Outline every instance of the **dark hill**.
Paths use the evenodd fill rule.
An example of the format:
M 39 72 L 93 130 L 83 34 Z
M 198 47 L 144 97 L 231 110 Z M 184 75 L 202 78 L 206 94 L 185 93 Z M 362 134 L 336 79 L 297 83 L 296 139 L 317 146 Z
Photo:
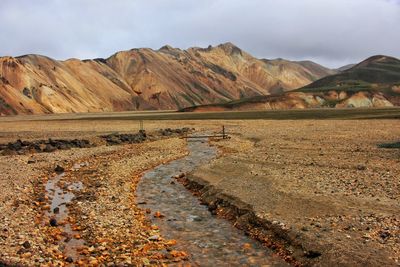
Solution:
M 336 90 L 354 91 L 373 90 L 383 90 L 400 83 L 400 60 L 396 58 L 382 55 L 378 55 L 369 58 L 356 65 L 349 69 L 337 74 L 328 76 L 318 80 L 296 91 L 307 92 L 323 91 L 335 89 Z

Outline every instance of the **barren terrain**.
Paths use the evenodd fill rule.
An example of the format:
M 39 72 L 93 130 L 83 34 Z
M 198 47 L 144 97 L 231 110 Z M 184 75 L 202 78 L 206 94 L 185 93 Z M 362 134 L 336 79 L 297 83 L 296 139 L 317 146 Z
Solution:
M 333 121 L 251 121 L 231 122 L 228 127 L 233 139 L 214 143 L 225 153 L 219 159 L 193 173 L 191 179 L 211 185 L 215 192 L 210 189 L 203 191 L 203 196 L 210 204 L 220 198 L 233 202 L 250 204 L 257 217 L 280 228 L 271 238 L 282 241 L 293 254 L 295 258 L 301 259 L 304 255 L 296 254 L 298 249 L 315 252 L 316 259 L 308 259 L 308 264 L 327 265 L 336 264 L 349 266 L 362 265 L 381 266 L 398 265 L 400 258 L 400 206 L 398 201 L 400 194 L 400 150 L 379 148 L 377 144 L 398 141 L 400 134 L 400 124 L 396 121 L 354 121 Z
M 99 58 L 90 60 L 69 59 L 61 62 L 42 55 L 26 55 L 18 57 L 0 57 L 0 115 L 29 114 L 42 114 L 72 112 L 102 112 L 132 110 L 146 110 L 165 109 L 174 110 L 193 105 L 216 103 L 257 95 L 261 95 L 296 89 L 318 79 L 337 72 L 309 61 L 296 62 L 280 59 L 275 60 L 257 59 L 229 42 L 216 47 L 202 48 L 190 48 L 186 50 L 165 46 L 157 50 L 146 48 L 134 49 L 118 52 L 106 59 Z
M 45 193 L 46 182 L 55 176 L 54 169 L 58 164 L 65 169 L 65 176 L 60 180 L 61 186 L 80 181 L 83 186 L 69 206 L 70 212 L 66 220 L 76 232 L 73 238 L 84 241 L 84 246 L 79 249 L 80 255 L 76 262 L 82 265 L 103 263 L 138 264 L 185 263 L 191 252 L 174 250 L 174 245 L 180 241 L 164 239 L 157 226 L 150 223 L 145 216 L 162 216 L 153 210 L 145 211 L 136 206 L 135 189 L 142 172 L 187 154 L 185 141 L 174 136 L 160 136 L 157 129 L 187 127 L 202 131 L 218 131 L 224 124 L 232 139 L 211 141 L 219 150 L 219 158 L 190 174 L 186 178 L 212 185 L 198 197 L 211 201 L 222 197 L 231 205 L 243 203 L 252 209 L 258 218 L 274 226 L 275 232 L 264 243 L 294 264 L 319 265 L 357 265 L 386 266 L 400 264 L 400 207 L 399 202 L 400 150 L 379 148 L 378 144 L 399 142 L 400 126 L 397 120 L 248 120 L 144 121 L 144 127 L 151 136 L 144 143 L 107 146 L 98 136 L 115 132 L 130 133 L 139 131 L 139 122 L 134 120 L 102 119 L 65 120 L 68 116 L 64 115 L 63 120 L 27 120 L 23 117 L 5 118 L 0 121 L 0 143 L 13 142 L 17 139 L 32 140 L 52 138 L 64 139 L 85 138 L 98 145 L 90 148 L 76 148 L 46 153 L 0 156 L 0 184 L 2 191 L 0 198 L 0 263 L 35 265 L 68 264 L 68 258 L 60 241 L 71 237 L 51 225 L 46 213 L 51 212 Z M 81 163 L 82 167 L 75 169 L 76 163 Z

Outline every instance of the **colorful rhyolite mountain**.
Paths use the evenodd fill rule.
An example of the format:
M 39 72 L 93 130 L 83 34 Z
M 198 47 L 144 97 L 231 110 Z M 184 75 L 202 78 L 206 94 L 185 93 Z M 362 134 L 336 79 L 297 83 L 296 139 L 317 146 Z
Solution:
M 327 76 L 299 89 L 277 95 L 257 96 L 228 102 L 221 104 L 206 105 L 186 108 L 184 111 L 204 111 L 247 110 L 284 109 L 325 108 L 323 107 L 334 108 L 373 107 L 385 107 L 400 106 L 400 60 L 392 57 L 384 56 L 373 56 L 354 66 L 346 66 L 343 70 L 336 74 Z
M 337 73 L 337 71 L 331 70 L 309 61 L 295 62 L 281 59 L 273 60 L 257 59 L 229 42 L 216 47 L 180 49 L 165 46 L 158 50 L 146 49 L 135 49 L 119 52 L 106 59 L 81 60 L 75 59 L 60 61 L 38 55 L 28 55 L 17 57 L 0 57 L 0 115 L 78 112 L 90 112 L 165 109 L 180 109 L 186 107 L 217 103 L 223 103 L 238 99 L 282 93 L 305 86 L 323 77 Z

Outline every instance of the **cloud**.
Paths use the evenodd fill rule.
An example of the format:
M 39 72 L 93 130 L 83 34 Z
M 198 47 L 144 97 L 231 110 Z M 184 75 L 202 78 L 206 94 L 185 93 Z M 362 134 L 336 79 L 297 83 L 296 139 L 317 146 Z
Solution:
M 112 1 L 88 0 L 1 0 L 0 5 L 0 55 L 18 55 L 30 53 L 37 53 L 60 59 L 74 57 L 83 58 L 106 57 L 117 51 L 137 47 L 150 47 L 155 49 L 167 44 L 177 47 L 204 46 L 230 41 L 258 57 L 267 58 L 281 57 L 295 60 L 310 59 L 331 66 L 335 66 L 358 61 L 375 54 L 386 54 L 400 57 L 400 35 L 396 32 L 400 22 L 400 6 L 398 0 L 232 0 L 204 0 L 200 1 L 188 0 L 116 0 Z

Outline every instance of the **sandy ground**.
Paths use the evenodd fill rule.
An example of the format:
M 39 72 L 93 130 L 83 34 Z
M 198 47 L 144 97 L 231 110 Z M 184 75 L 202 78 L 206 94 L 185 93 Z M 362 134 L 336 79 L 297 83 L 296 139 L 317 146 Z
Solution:
M 400 150 L 377 148 L 377 144 L 398 141 L 400 134 L 400 124 L 394 120 L 343 121 L 335 120 L 315 121 L 311 120 L 293 121 L 209 121 L 145 121 L 144 128 L 149 131 L 164 128 L 194 127 L 198 130 L 217 131 L 224 124 L 233 139 L 213 143 L 221 149 L 221 157 L 194 173 L 205 179 L 227 194 L 234 196 L 252 205 L 259 216 L 298 233 L 298 239 L 307 248 L 321 252 L 321 256 L 316 259 L 315 265 L 367 265 L 379 266 L 400 264 L 400 205 L 398 201 L 400 194 Z M 56 241 L 60 233 L 55 233 L 47 224 L 43 225 L 43 211 L 47 208 L 37 199 L 43 191 L 44 185 L 57 164 L 65 166 L 67 170 L 76 162 L 90 162 L 89 166 L 81 172 L 69 172 L 66 177 L 67 181 L 81 180 L 85 186 L 80 204 L 74 206 L 71 216 L 87 245 L 87 259 L 94 264 L 104 261 L 129 264 L 161 262 L 171 260 L 169 246 L 173 241 L 163 240 L 158 246 L 146 246 L 149 236 L 157 235 L 157 227 L 147 224 L 142 211 L 136 208 L 134 201 L 134 188 L 140 173 L 145 169 L 185 154 L 184 143 L 181 139 L 168 139 L 139 145 L 106 146 L 28 155 L 0 156 L 0 184 L 2 191 L 0 198 L 0 261 L 29 264 L 66 263 L 59 252 Z M 121 132 L 135 132 L 140 128 L 137 121 L 118 120 L 84 121 L 33 121 L 1 120 L 0 125 L 0 144 L 18 139 L 29 140 L 48 138 L 95 138 L 102 133 Z M 178 260 L 185 254 L 173 251 Z M 107 239 L 109 235 L 115 237 L 114 241 Z M 123 249 L 110 251 L 111 247 Z M 28 164 L 29 159 L 34 159 L 34 163 Z M 129 247 L 120 247 L 127 242 Z M 90 198 L 95 193 L 96 199 Z
M 321 256 L 316 258 L 313 264 L 320 265 L 377 266 L 400 265 L 400 180 L 400 150 L 378 148 L 376 144 L 398 141 L 400 137 L 400 123 L 396 121 L 377 121 L 244 121 L 233 123 L 226 128 L 232 133 L 232 140 L 215 142 L 225 154 L 211 164 L 200 169 L 193 174 L 207 181 L 225 193 L 252 205 L 258 216 L 295 233 L 297 241 L 301 242 L 305 249 L 320 252 Z

